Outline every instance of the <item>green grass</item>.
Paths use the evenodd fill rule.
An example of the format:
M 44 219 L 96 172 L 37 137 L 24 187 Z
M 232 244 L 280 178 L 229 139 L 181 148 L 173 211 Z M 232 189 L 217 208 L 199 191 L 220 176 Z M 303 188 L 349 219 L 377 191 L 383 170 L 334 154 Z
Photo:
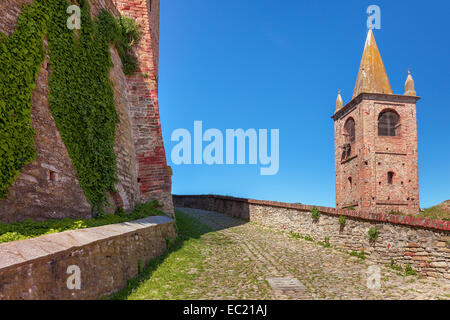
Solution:
M 439 220 L 450 221 L 450 200 L 447 200 L 442 203 L 432 207 L 424 209 L 424 210 L 417 215 L 413 215 L 416 217 L 421 218 L 426 218 L 430 219 Z M 387 213 L 393 215 L 405 216 L 408 215 L 402 212 L 393 210 Z
M 198 279 L 203 270 L 204 258 L 202 251 L 209 244 L 200 238 L 201 235 L 213 230 L 195 219 L 189 217 L 181 211 L 176 211 L 176 227 L 178 236 L 175 241 L 171 243 L 164 254 L 150 261 L 142 273 L 135 278 L 128 281 L 127 287 L 111 296 L 110 299 L 117 300 L 167 300 L 192 298 L 193 293 L 188 290 L 197 287 Z
M 440 204 L 426 209 L 417 216 L 419 217 L 433 219 L 438 219 L 448 221 L 450 221 L 450 210 L 443 205 L 444 204 Z
M 290 238 L 299 239 L 304 238 L 301 235 L 292 231 L 289 231 L 288 235 Z
M 0 243 L 26 239 L 38 237 L 42 235 L 61 232 L 71 230 L 81 229 L 131 221 L 155 215 L 163 215 L 163 212 L 158 208 L 160 207 L 157 201 L 152 202 L 139 205 L 131 214 L 124 213 L 123 210 L 119 210 L 113 215 L 105 215 L 90 219 L 71 219 L 67 218 L 59 220 L 50 220 L 38 222 L 28 220 L 8 224 L 4 223 L 0 223 Z

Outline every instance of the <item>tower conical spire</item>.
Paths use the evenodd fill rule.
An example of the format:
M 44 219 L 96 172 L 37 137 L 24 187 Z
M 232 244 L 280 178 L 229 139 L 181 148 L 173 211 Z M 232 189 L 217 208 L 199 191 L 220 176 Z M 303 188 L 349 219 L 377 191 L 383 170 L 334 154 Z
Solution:
M 343 106 L 343 102 L 340 92 L 341 94 L 341 90 L 338 90 L 338 93 L 336 101 L 336 112 L 342 108 Z
M 364 49 L 356 82 L 353 94 L 353 98 L 363 92 L 370 93 L 378 93 L 393 94 L 386 71 L 379 52 L 372 30 L 369 29 L 366 40 Z
M 412 78 L 410 70 L 408 70 L 408 75 L 405 84 L 405 91 L 404 95 L 411 96 L 416 96 L 415 86 L 413 78 Z

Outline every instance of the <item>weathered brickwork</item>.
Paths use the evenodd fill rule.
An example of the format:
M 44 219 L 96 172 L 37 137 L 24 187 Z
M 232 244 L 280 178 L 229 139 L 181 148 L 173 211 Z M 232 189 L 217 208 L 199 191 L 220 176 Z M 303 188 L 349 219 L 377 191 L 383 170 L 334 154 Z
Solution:
M 134 18 L 140 24 L 144 34 L 139 45 L 135 50 L 135 54 L 138 58 L 139 64 L 139 72 L 127 77 L 132 125 L 138 168 L 138 180 L 143 201 L 157 199 L 164 205 L 163 210 L 169 214 L 173 214 L 173 208 L 171 195 L 171 178 L 167 164 L 162 136 L 158 100 L 159 22 L 159 0 L 113 0 L 121 14 Z
M 144 266 L 147 262 L 163 253 L 167 245 L 167 239 L 173 240 L 176 235 L 174 229 L 174 222 L 170 217 L 161 216 L 146 218 L 138 221 L 47 235 L 37 238 L 0 244 L 0 300 L 13 299 L 97 299 L 105 295 L 111 294 L 126 286 L 127 280 L 137 276 L 139 269 L 139 265 Z M 80 271 L 80 289 L 68 288 L 67 281 L 71 274 L 67 274 L 69 266 L 78 266 Z
M 159 1 L 144 0 L 140 1 L 90 0 L 92 15 L 97 15 L 101 9 L 106 9 L 117 17 L 122 14 L 135 18 L 142 25 L 143 39 L 136 53 L 140 69 L 134 76 L 125 76 L 122 70 L 122 64 L 115 47 L 110 48 L 113 67 L 110 72 L 110 77 L 114 90 L 115 105 L 121 121 L 117 126 L 115 146 L 117 161 L 117 173 L 119 181 L 116 185 L 117 193 L 110 195 L 111 206 L 105 211 L 112 212 L 119 206 L 130 212 L 139 203 L 156 199 L 160 201 L 166 214 L 173 216 L 173 209 L 171 193 L 171 178 L 167 165 L 160 124 L 158 101 L 159 6 Z M 37 133 L 35 137 L 37 156 L 36 161 L 25 167 L 12 187 L 8 199 L 0 200 L 0 221 L 10 222 L 30 218 L 36 220 L 69 217 L 91 217 L 91 208 L 76 178 L 75 170 L 49 110 L 48 99 L 48 75 L 51 70 L 47 63 L 48 56 L 39 73 L 36 88 L 33 93 L 32 114 L 32 125 Z M 7 0 L 0 3 L 1 16 L 0 23 L 0 31 L 9 36 L 13 33 L 22 5 L 29 4 L 33 0 Z
M 399 264 L 405 265 L 409 264 L 424 275 L 443 278 L 450 280 L 450 222 L 405 216 L 363 212 L 355 210 L 345 210 L 326 207 L 316 207 L 322 212 L 317 222 L 313 219 L 310 212 L 313 206 L 219 196 L 211 195 L 186 196 L 180 195 L 174 195 L 174 203 L 176 207 L 187 207 L 213 211 L 255 222 L 282 230 L 295 232 L 304 235 L 311 235 L 315 240 L 322 241 L 328 236 L 331 244 L 346 250 L 363 251 L 369 261 L 386 264 L 393 259 Z M 374 227 L 378 228 L 380 237 L 375 241 L 369 241 L 368 230 Z M 339 216 L 347 216 L 344 227 L 339 222 Z
M 335 115 L 335 144 L 336 208 L 345 208 L 351 206 L 372 212 L 387 213 L 391 211 L 397 211 L 409 214 L 418 214 L 419 208 L 418 167 L 416 105 L 417 97 L 380 94 L 369 94 L 363 93 L 348 104 Z M 380 113 L 387 110 L 394 110 L 400 116 L 400 124 L 396 136 L 378 136 L 378 120 Z M 355 141 L 350 143 L 350 156 L 342 157 L 344 151 L 343 147 L 348 140 L 344 126 L 351 117 L 355 123 Z M 388 177 L 389 172 L 393 172 L 393 181 L 389 184 Z
M 137 163 L 135 149 L 133 141 L 133 137 L 130 112 L 128 106 L 129 106 L 126 76 L 122 73 L 122 62 L 116 50 L 112 46 L 110 52 L 114 67 L 110 70 L 110 77 L 113 83 L 115 104 L 121 121 L 117 124 L 116 131 L 116 135 L 115 150 L 117 162 L 117 167 L 116 169 L 119 181 L 116 185 L 117 194 L 112 195 L 114 207 L 121 207 L 126 211 L 133 210 L 135 205 L 140 202 L 140 191 L 138 183 L 137 170 Z

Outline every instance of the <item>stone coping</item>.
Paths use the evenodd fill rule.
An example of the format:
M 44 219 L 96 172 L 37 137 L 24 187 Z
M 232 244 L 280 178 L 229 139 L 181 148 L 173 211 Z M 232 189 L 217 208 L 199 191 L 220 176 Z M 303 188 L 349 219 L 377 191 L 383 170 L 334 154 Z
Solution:
M 404 216 L 388 214 L 363 212 L 355 210 L 339 209 L 328 207 L 279 202 L 232 197 L 231 196 L 209 195 L 173 195 L 174 198 L 212 198 L 246 203 L 250 204 L 268 206 L 295 209 L 303 211 L 310 211 L 314 206 L 322 213 L 333 215 L 342 215 L 359 219 L 403 225 L 441 231 L 450 231 L 450 221 L 437 220 L 425 218 L 421 218 L 410 216 Z
M 165 216 L 151 216 L 139 220 L 83 229 L 73 230 L 50 234 L 34 238 L 9 242 L 0 244 L 0 270 L 28 263 L 33 260 L 37 260 L 66 251 L 80 248 L 86 245 L 118 236 L 134 232 L 140 229 L 170 223 L 174 220 Z

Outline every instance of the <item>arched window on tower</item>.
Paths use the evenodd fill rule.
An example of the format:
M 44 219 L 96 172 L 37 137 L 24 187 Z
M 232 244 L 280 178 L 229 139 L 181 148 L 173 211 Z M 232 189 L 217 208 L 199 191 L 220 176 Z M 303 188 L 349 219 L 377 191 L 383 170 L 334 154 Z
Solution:
M 351 143 L 355 141 L 355 122 L 353 118 L 349 118 L 345 123 L 344 128 L 344 134 L 346 137 L 346 141 Z
M 391 110 L 387 110 L 380 113 L 378 120 L 378 135 L 381 136 L 397 136 L 399 132 L 399 122 L 400 118 L 398 114 L 395 112 Z

